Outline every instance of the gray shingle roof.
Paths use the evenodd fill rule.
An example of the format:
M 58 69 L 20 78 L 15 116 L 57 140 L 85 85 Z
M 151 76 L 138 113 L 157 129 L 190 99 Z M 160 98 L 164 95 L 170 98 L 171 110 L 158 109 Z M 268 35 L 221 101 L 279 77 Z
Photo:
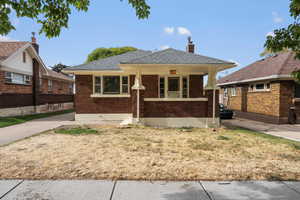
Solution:
M 120 63 L 125 64 L 233 64 L 235 63 L 225 61 L 218 59 L 213 58 L 204 56 L 197 54 L 190 53 L 183 51 L 177 50 L 170 48 L 168 49 L 156 52 L 153 53 L 142 57 L 137 58 L 133 58 L 127 61 L 123 61 Z
M 152 53 L 151 51 L 137 50 L 138 51 L 133 51 L 129 52 L 119 55 L 106 58 L 97 60 L 89 63 L 79 65 L 66 68 L 66 70 L 86 70 L 97 71 L 97 70 L 101 71 L 105 70 L 110 71 L 117 71 L 121 70 L 118 65 L 122 62 L 125 62 L 131 59 L 134 59 L 148 55 Z

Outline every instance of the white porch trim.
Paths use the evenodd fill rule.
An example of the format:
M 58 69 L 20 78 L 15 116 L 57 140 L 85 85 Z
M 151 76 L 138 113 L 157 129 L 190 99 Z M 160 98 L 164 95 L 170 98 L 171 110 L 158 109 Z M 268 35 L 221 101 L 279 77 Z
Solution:
M 279 79 L 283 79 L 294 80 L 294 78 L 290 75 L 270 75 L 272 76 L 261 77 L 257 78 L 247 79 L 239 81 L 236 81 L 224 83 L 217 84 L 217 86 L 222 86 L 236 84 L 244 83 L 249 82 L 261 81 L 266 80 Z
M 167 101 L 165 102 L 172 101 L 208 101 L 208 98 L 144 98 L 144 101 Z

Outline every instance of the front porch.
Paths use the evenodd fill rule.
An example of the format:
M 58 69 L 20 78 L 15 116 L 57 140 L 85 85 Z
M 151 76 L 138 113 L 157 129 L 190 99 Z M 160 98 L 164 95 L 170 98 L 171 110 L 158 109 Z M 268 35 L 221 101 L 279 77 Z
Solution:
M 140 124 L 161 127 L 216 127 L 219 125 L 218 104 L 218 92 L 216 88 L 216 74 L 220 71 L 234 67 L 234 63 L 200 55 L 193 53 L 194 46 L 189 37 L 188 46 L 188 52 L 172 49 L 155 52 L 138 51 L 124 54 L 71 68 L 64 72 L 76 74 L 76 96 L 75 100 L 76 108 L 76 119 L 81 120 L 85 118 L 89 121 L 106 119 L 113 116 L 113 120 L 117 119 L 124 122 L 122 124 L 129 123 Z M 204 76 L 207 76 L 207 83 L 204 90 Z

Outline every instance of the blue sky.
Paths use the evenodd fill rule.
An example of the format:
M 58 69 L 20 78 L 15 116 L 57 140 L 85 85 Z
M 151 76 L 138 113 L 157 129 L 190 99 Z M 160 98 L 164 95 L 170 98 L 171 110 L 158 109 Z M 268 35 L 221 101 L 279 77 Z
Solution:
M 42 35 L 36 36 L 40 45 L 40 53 L 47 66 L 53 65 L 60 62 L 67 65 L 75 65 L 83 63 L 90 52 L 97 47 L 133 46 L 141 49 L 150 50 L 158 50 L 167 46 L 178 49 L 185 50 L 187 34 L 191 34 L 196 47 L 197 53 L 204 55 L 232 61 L 239 63 L 239 68 L 245 66 L 258 59 L 260 54 L 263 50 L 263 45 L 267 34 L 278 28 L 286 26 L 292 22 L 289 12 L 289 1 L 285 0 L 176 0 L 147 0 L 151 7 L 151 15 L 149 19 L 145 20 L 138 20 L 133 9 L 128 5 L 126 0 L 92 0 L 88 13 L 74 11 L 70 17 L 69 28 L 62 31 L 60 37 L 49 39 Z M 18 30 L 12 32 L 6 37 L 17 40 L 29 40 L 32 31 L 38 32 L 40 26 L 30 19 L 22 18 L 17 19 L 12 15 L 12 19 Z

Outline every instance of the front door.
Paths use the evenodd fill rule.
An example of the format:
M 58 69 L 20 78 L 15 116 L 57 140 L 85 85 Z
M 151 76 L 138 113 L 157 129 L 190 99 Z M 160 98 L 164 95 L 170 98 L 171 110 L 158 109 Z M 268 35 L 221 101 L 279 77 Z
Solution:
M 168 98 L 180 98 L 180 77 L 168 77 Z

